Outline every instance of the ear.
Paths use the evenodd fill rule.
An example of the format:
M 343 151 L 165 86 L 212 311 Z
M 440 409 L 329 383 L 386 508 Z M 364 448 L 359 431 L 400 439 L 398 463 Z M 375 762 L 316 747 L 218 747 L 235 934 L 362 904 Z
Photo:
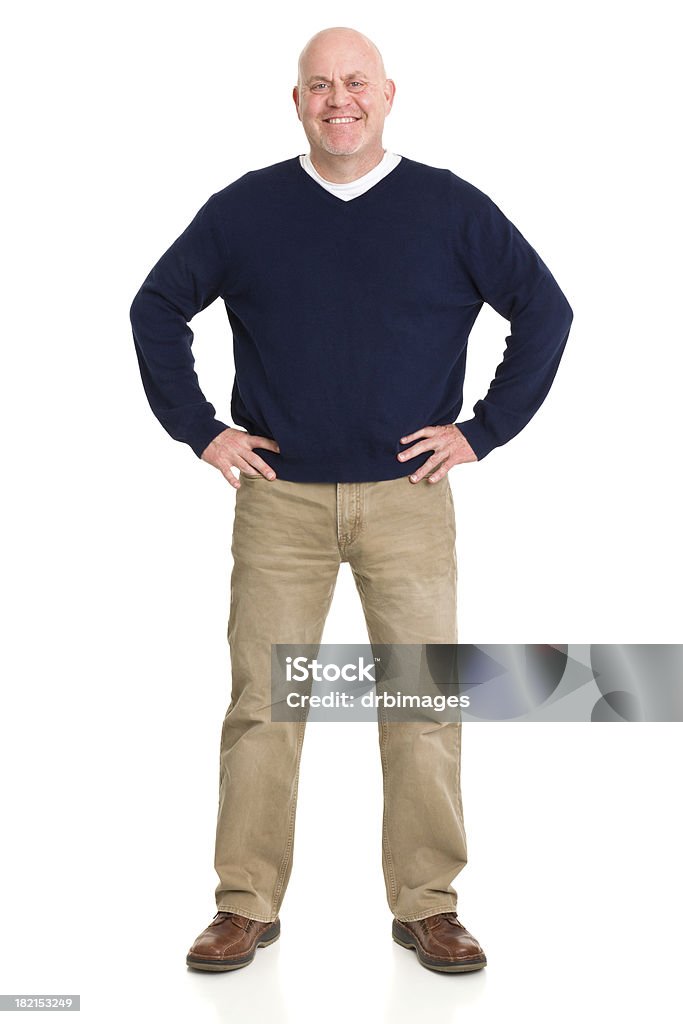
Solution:
M 297 115 L 300 121 L 301 119 L 299 108 L 299 93 L 298 86 L 294 86 L 292 93 L 292 97 L 297 111 Z
M 387 78 L 383 91 L 385 98 L 386 105 L 385 116 L 388 115 L 392 107 L 396 89 L 395 81 Z

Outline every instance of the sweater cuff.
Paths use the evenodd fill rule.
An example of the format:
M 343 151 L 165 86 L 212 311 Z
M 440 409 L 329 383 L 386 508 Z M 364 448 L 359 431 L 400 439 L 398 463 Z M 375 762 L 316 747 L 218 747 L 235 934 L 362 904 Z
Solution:
M 229 427 L 220 421 L 214 419 L 198 428 L 193 431 L 191 438 L 188 438 L 187 442 L 190 446 L 199 459 L 207 447 L 218 435 Z
M 499 442 L 490 433 L 477 417 L 473 417 L 469 419 L 454 424 L 461 432 L 465 437 L 477 457 L 479 462 L 488 455 L 495 447 L 499 446 Z

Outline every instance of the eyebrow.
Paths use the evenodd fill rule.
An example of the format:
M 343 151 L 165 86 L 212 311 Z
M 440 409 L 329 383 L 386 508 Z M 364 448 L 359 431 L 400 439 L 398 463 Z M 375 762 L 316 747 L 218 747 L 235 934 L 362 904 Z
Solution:
M 368 78 L 367 74 L 361 71 L 355 71 L 343 76 L 345 79 L 354 78 Z M 331 81 L 323 75 L 313 75 L 306 80 L 307 85 L 315 81 Z

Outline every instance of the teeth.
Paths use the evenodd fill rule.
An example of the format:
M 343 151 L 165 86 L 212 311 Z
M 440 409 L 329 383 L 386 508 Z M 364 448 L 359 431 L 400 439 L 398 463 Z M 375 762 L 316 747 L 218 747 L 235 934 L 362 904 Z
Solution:
M 328 123 L 335 124 L 351 123 L 357 119 L 352 117 L 348 117 L 346 118 L 334 118 L 328 119 Z

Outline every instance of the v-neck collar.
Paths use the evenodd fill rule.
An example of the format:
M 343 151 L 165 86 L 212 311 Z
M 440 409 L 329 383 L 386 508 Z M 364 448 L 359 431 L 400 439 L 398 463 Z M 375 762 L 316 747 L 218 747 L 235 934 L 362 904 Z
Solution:
M 349 207 L 360 202 L 365 198 L 377 194 L 377 190 L 382 188 L 386 183 L 395 178 L 395 175 L 400 174 L 402 167 L 407 164 L 407 158 L 401 154 L 396 154 L 401 156 L 401 160 L 394 168 L 368 189 L 352 199 L 344 199 L 328 190 L 312 177 L 302 165 L 298 155 L 294 159 L 298 173 L 306 179 L 310 188 L 323 197 L 324 201 L 331 201 L 341 207 Z

